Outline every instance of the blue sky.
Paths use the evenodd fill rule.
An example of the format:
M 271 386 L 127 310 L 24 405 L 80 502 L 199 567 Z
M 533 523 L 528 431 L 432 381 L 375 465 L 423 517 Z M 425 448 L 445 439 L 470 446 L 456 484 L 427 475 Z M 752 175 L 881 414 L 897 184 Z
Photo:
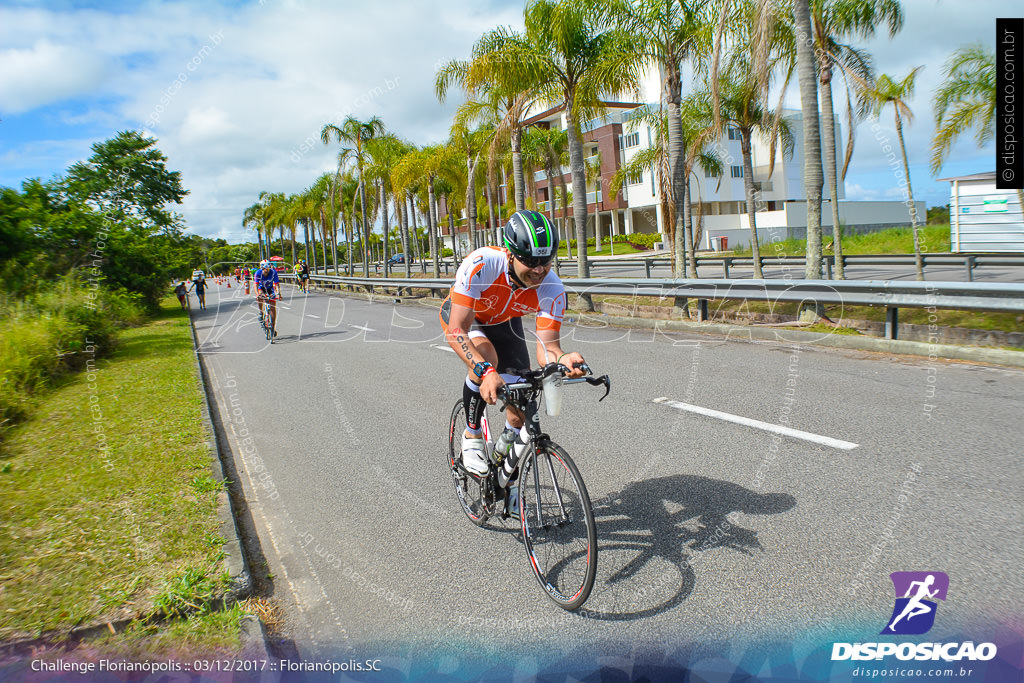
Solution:
M 318 142 L 320 127 L 349 113 L 364 119 L 377 114 L 397 134 L 421 145 L 445 139 L 456 102 L 440 105 L 432 93 L 436 67 L 453 58 L 465 58 L 479 35 L 500 24 L 521 24 L 522 0 L 447 0 L 429 3 L 405 0 L 375 3 L 288 0 L 180 2 L 0 2 L 0 185 L 16 187 L 28 177 L 50 178 L 90 155 L 90 145 L 126 129 L 143 129 L 152 134 L 191 193 L 181 209 L 191 232 L 236 241 L 250 238 L 240 226 L 242 212 L 264 190 L 297 193 L 334 164 L 333 151 Z M 932 206 L 948 203 L 949 184 L 935 181 L 927 170 L 928 148 L 933 128 L 930 99 L 942 76 L 942 63 L 956 47 L 975 41 L 994 44 L 995 17 L 1021 15 L 1020 2 L 1007 0 L 976 2 L 907 0 L 905 29 L 894 39 L 877 38 L 864 46 L 875 56 L 878 72 L 901 77 L 915 66 L 923 66 L 911 106 L 917 118 L 905 129 L 915 195 Z M 899 190 L 868 122 L 861 125 L 846 188 L 847 199 L 897 199 Z M 993 145 L 978 150 L 969 139 L 957 145 L 939 177 L 994 169 Z M 895 141 L 891 111 L 878 124 Z M 800 105 L 795 86 L 787 96 L 787 106 Z

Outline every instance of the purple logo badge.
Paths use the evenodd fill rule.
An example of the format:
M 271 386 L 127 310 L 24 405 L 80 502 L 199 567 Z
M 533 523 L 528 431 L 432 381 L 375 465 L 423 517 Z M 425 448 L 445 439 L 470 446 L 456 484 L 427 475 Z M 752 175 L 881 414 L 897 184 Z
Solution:
M 894 585 L 896 598 L 893 612 L 887 625 L 880 634 L 916 635 L 925 633 L 931 629 L 934 623 L 937 606 L 936 600 L 945 600 L 949 584 L 948 575 L 942 572 L 895 572 L 890 575 Z

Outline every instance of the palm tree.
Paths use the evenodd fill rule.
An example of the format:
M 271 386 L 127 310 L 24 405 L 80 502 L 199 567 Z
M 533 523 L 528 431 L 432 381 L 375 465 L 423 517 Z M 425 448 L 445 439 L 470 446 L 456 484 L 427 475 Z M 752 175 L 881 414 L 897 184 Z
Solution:
M 911 181 L 903 133 L 903 120 L 912 121 L 913 114 L 906 102 L 913 94 L 916 76 L 921 67 L 915 67 L 902 81 L 897 81 L 884 73 L 866 93 L 873 103 L 873 110 L 876 117 L 880 115 L 884 107 L 889 104 L 893 105 L 895 123 L 901 150 L 907 189 L 915 254 L 915 263 L 917 280 L 924 280 L 923 265 L 918 232 L 918 219 L 912 191 Z
M 835 124 L 831 83 L 835 66 L 861 83 L 870 82 L 872 75 L 869 56 L 861 50 L 841 42 L 850 36 L 866 39 L 874 36 L 876 25 L 887 24 L 890 38 L 901 29 L 903 21 L 902 9 L 898 0 L 812 0 L 810 7 L 814 31 L 815 51 L 820 60 L 818 65 L 823 125 L 823 142 L 825 158 L 825 172 L 831 199 L 830 204 L 833 226 L 833 239 L 837 278 L 845 278 L 842 251 L 841 228 L 838 205 L 838 191 Z M 854 121 L 848 120 L 849 134 L 843 176 L 852 153 L 852 141 Z
M 578 277 L 589 277 L 589 267 L 585 250 L 587 221 L 586 180 L 581 125 L 605 109 L 601 98 L 628 92 L 639 93 L 640 75 L 635 40 L 630 33 L 612 25 L 609 20 L 609 4 L 595 0 L 529 0 L 524 12 L 525 34 L 521 40 L 511 41 L 505 52 L 529 70 L 531 80 L 539 83 L 539 99 L 554 103 L 561 102 L 567 127 L 573 192 L 573 210 L 577 240 L 581 246 L 577 254 Z M 580 295 L 585 310 L 594 310 L 589 296 Z
M 996 108 L 996 71 L 995 54 L 980 43 L 962 47 L 955 51 L 944 67 L 944 82 L 935 92 L 933 102 L 936 114 L 936 132 L 932 142 L 931 172 L 937 174 L 954 141 L 969 130 L 974 129 L 978 147 L 993 139 Z M 1016 189 L 1020 206 L 1024 208 L 1024 190 Z
M 440 69 L 435 79 L 435 91 L 440 101 L 444 101 L 451 86 L 457 84 L 463 88 L 471 102 L 475 100 L 490 109 L 494 118 L 496 138 L 502 142 L 508 137 L 512 158 L 515 209 L 525 209 L 525 187 L 521 148 L 522 121 L 534 100 L 537 83 L 533 72 L 515 58 L 523 37 L 507 28 L 502 27 L 484 34 L 474 45 L 471 59 L 467 61 L 453 60 Z
M 756 226 L 757 200 L 755 193 L 752 159 L 752 140 L 755 133 L 771 142 L 773 157 L 775 140 L 781 140 L 785 153 L 792 153 L 793 139 L 788 127 L 779 113 L 766 107 L 762 104 L 759 86 L 750 76 L 749 63 L 741 59 L 734 63 L 725 78 L 725 82 L 719 86 L 722 121 L 739 132 L 748 222 L 751 235 L 752 254 L 756 278 L 763 279 Z
M 672 201 L 674 218 L 672 236 L 675 256 L 674 269 L 676 277 L 686 277 L 685 247 L 684 238 L 686 214 L 685 208 L 688 171 L 684 160 L 686 155 L 681 109 L 682 95 L 682 64 L 698 51 L 707 52 L 711 39 L 710 1 L 698 0 L 693 2 L 670 0 L 639 0 L 625 5 L 620 20 L 639 40 L 637 57 L 644 61 L 658 64 L 662 74 L 662 98 L 667 108 L 667 161 L 670 172 L 669 190 Z
M 384 273 L 387 278 L 390 268 L 386 260 L 390 257 L 389 248 L 390 227 L 388 217 L 387 205 L 389 196 L 393 195 L 392 180 L 392 173 L 395 166 L 398 162 L 410 149 L 410 145 L 393 134 L 388 133 L 368 141 L 367 147 L 372 161 L 366 170 L 370 178 L 378 183 L 381 195 L 380 204 L 383 220 L 384 242 Z M 396 211 L 399 200 L 395 195 Z
M 821 212 L 823 177 L 818 101 L 816 56 L 813 50 L 809 0 L 793 0 L 793 10 L 796 57 L 803 126 L 804 160 L 804 181 L 807 200 L 807 233 L 805 261 L 805 279 L 821 279 L 822 242 L 821 237 Z M 806 306 L 801 312 L 801 319 L 816 319 L 822 315 L 824 307 L 817 305 L 812 309 Z
M 263 216 L 264 207 L 262 202 L 257 202 L 245 209 L 242 222 L 243 227 L 252 229 L 256 232 L 258 239 L 258 243 L 259 259 L 262 260 L 264 252 L 263 240 L 263 236 L 265 228 L 265 222 Z
M 366 141 L 383 134 L 385 130 L 383 122 L 376 116 L 365 122 L 359 120 L 350 115 L 345 118 L 340 127 L 330 123 L 325 125 L 321 131 L 321 139 L 324 144 L 329 144 L 332 138 L 341 143 L 348 143 L 354 146 L 354 156 L 357 166 L 359 182 L 359 199 L 361 207 L 363 245 L 363 271 L 364 277 L 369 277 L 369 242 L 370 226 L 367 220 L 366 210 L 367 204 L 363 171 L 367 161 L 367 157 L 364 148 Z

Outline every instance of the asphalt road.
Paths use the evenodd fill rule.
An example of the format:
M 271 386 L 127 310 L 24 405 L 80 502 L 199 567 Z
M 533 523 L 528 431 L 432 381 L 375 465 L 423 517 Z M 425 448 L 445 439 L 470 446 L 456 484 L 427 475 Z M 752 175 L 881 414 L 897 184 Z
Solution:
M 444 463 L 448 419 L 465 371 L 443 343 L 434 307 L 285 291 L 276 344 L 268 345 L 259 330 L 251 297 L 214 284 L 206 312 L 193 311 L 202 357 L 211 379 L 216 417 L 224 428 L 266 563 L 274 598 L 284 612 L 282 655 L 317 659 L 378 657 L 407 676 L 426 671 L 472 679 L 497 658 L 524 675 L 558 663 L 609 661 L 639 653 L 693 663 L 768 657 L 755 644 L 784 643 L 795 656 L 831 640 L 851 642 L 875 639 L 893 610 L 892 571 L 943 571 L 950 576 L 949 594 L 929 639 L 966 633 L 976 642 L 991 635 L 992 621 L 1015 619 L 1023 604 L 1024 508 L 1024 371 L 768 342 L 606 327 L 598 318 L 566 322 L 563 346 L 581 352 L 595 369 L 612 377 L 612 394 L 599 404 L 600 390 L 584 385 L 567 387 L 563 414 L 543 421 L 545 429 L 575 457 L 595 504 L 600 552 L 597 585 L 581 613 L 566 614 L 545 597 L 532 574 L 515 526 L 474 527 L 462 516 Z M 849 451 L 679 409 L 670 402 L 690 404 L 856 444 Z

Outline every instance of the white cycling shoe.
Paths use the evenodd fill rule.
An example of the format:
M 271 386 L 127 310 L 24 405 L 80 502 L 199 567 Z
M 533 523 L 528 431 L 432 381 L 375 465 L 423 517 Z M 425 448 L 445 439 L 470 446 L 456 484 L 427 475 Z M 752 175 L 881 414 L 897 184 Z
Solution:
M 484 476 L 488 473 L 489 467 L 487 460 L 486 448 L 486 444 L 483 438 L 479 437 L 469 437 L 464 434 L 462 440 L 461 456 L 463 465 L 466 470 L 478 476 Z

